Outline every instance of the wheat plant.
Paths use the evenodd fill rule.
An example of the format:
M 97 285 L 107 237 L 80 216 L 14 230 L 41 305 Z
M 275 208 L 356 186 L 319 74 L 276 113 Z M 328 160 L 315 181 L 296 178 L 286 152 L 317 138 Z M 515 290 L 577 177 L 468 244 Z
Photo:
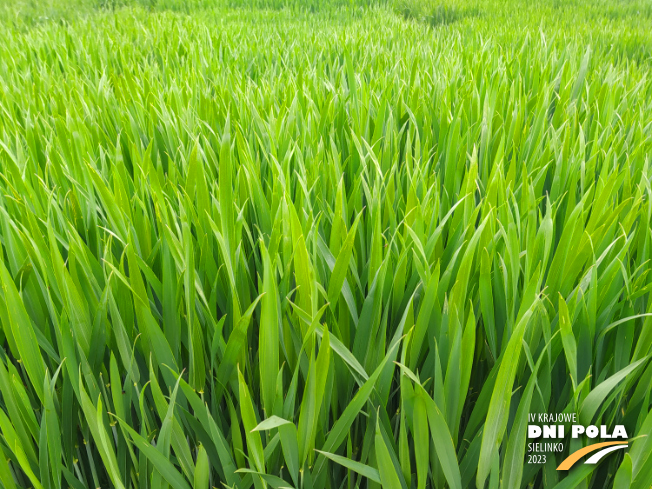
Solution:
M 456 2 L 416 16 L 403 4 L 356 2 L 119 2 L 111 6 L 79 0 L 76 8 L 55 1 L 30 3 L 7 0 L 0 26 L 0 447 L 0 487 L 48 489 L 367 488 L 649 488 L 652 484 L 652 279 L 650 275 L 652 247 L 652 105 L 650 7 L 643 2 Z M 541 465 L 526 464 L 526 426 L 529 413 L 575 413 L 583 424 L 626 426 L 630 450 L 561 473 L 556 466 L 583 442 L 577 440 Z

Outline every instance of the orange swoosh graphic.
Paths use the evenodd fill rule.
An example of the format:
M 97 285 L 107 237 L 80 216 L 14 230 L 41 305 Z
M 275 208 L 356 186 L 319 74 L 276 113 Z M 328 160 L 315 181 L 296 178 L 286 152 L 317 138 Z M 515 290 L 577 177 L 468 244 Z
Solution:
M 620 445 L 627 444 L 627 441 L 622 441 L 618 442 L 606 442 L 594 444 L 583 448 L 578 450 L 570 455 L 558 466 L 556 470 L 568 470 L 582 457 L 587 454 L 604 447 L 616 445 Z

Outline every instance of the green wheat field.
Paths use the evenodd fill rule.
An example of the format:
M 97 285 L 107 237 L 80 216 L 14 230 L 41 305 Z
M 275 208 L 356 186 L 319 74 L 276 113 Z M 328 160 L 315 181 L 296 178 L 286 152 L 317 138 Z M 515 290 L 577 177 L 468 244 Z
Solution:
M 649 489 L 652 485 L 652 2 L 641 0 L 0 0 L 0 453 L 0 488 L 238 489 L 613 488 Z M 565 439 L 563 452 L 548 454 L 545 463 L 528 463 L 527 428 L 530 413 L 574 413 L 583 425 L 625 426 L 630 445 L 593 465 L 580 463 L 567 472 L 555 469 L 570 453 L 597 440 Z

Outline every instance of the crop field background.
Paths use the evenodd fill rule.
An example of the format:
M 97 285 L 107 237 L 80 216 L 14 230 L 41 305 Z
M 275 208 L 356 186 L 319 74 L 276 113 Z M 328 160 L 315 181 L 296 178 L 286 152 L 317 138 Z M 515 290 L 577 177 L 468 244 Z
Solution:
M 244 489 L 607 488 L 649 489 L 652 485 L 652 161 L 652 2 L 640 0 L 481 0 L 373 1 L 355 0 L 3 0 L 0 5 L 0 486 L 4 488 Z M 576 413 L 582 424 L 626 426 L 631 445 L 595 465 L 581 464 L 565 473 L 555 467 L 584 441 L 572 440 L 542 465 L 526 464 L 526 429 L 529 413 Z

